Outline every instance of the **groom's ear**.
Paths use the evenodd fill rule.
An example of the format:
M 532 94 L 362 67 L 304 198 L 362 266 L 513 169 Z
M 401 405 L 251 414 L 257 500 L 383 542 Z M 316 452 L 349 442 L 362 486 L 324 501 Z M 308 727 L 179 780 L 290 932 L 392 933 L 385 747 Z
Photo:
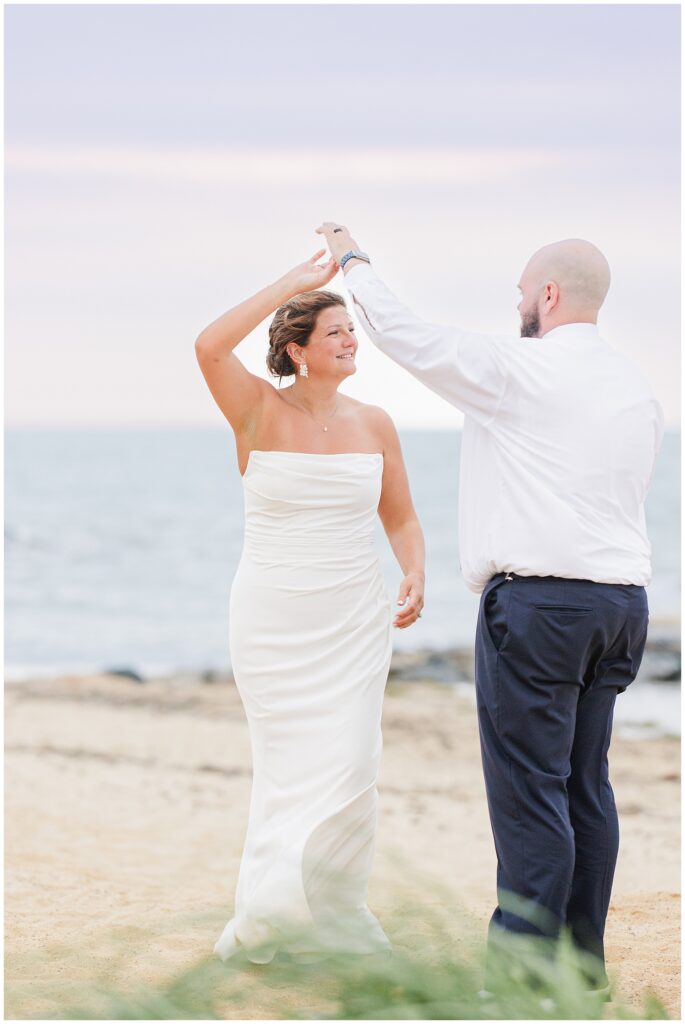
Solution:
M 559 301 L 560 291 L 558 284 L 552 280 L 546 283 L 543 297 L 549 312 L 556 307 Z

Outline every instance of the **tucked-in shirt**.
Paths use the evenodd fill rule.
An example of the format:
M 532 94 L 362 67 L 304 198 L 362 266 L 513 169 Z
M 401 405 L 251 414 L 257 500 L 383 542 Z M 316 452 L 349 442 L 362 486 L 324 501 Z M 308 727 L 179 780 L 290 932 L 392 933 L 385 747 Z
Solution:
M 369 265 L 356 265 L 344 277 L 363 328 L 377 347 L 437 394 L 464 413 L 459 492 L 459 533 L 461 568 L 468 587 L 478 593 L 496 573 L 584 579 L 605 583 L 647 585 L 651 578 L 651 550 L 646 531 L 644 503 L 663 433 L 663 413 L 638 367 L 604 340 L 594 323 L 574 323 L 558 326 L 537 339 L 477 334 L 424 321 L 398 300 Z

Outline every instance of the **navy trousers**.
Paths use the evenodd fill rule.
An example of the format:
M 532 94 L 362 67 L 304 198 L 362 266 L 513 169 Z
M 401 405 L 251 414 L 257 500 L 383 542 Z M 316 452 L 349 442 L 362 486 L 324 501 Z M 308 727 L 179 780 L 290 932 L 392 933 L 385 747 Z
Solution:
M 601 981 L 605 982 L 603 937 L 619 843 L 618 819 L 608 772 L 608 753 L 615 699 L 636 676 L 644 652 L 649 617 L 645 588 L 548 577 L 523 577 L 501 573 L 490 579 L 481 597 L 476 644 L 476 687 L 482 759 L 491 824 L 497 853 L 498 904 L 490 923 L 490 940 L 501 938 L 502 931 L 554 937 L 567 925 L 579 946 L 599 959 Z

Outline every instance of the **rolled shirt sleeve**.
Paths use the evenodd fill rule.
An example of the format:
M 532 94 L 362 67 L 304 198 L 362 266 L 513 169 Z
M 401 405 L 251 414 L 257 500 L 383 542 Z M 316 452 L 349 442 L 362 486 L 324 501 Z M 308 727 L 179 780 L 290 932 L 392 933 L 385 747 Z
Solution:
M 420 318 L 397 298 L 368 264 L 352 267 L 345 277 L 345 282 L 364 330 L 378 348 L 446 401 L 485 425 L 494 417 L 505 394 L 508 378 L 506 349 L 512 340 L 462 331 L 457 328 L 430 323 Z

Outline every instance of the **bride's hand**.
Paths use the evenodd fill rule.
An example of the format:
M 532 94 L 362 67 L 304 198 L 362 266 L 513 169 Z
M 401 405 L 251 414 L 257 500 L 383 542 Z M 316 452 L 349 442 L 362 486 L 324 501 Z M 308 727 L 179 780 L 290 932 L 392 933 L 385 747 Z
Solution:
M 317 260 L 326 253 L 326 249 L 321 249 L 315 253 L 313 257 L 307 261 L 298 265 L 284 275 L 282 280 L 288 291 L 294 295 L 318 289 L 328 284 L 339 270 L 339 266 L 332 256 L 325 264 L 317 265 Z
M 409 573 L 402 581 L 399 589 L 398 604 L 403 606 L 394 619 L 394 626 L 398 628 L 406 628 L 415 622 L 420 615 L 424 604 L 424 576 L 420 573 Z

